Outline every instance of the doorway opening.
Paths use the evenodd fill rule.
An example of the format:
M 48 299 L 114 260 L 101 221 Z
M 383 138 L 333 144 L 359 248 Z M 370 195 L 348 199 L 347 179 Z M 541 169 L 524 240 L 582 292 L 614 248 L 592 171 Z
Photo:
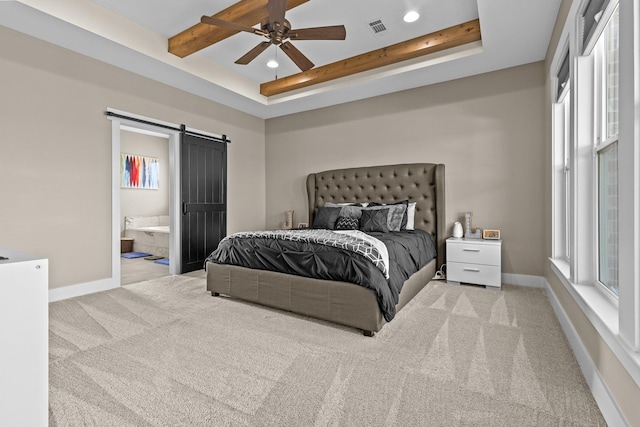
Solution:
M 168 135 L 154 133 L 137 129 L 127 130 L 121 127 L 121 152 L 120 156 L 121 198 L 120 228 L 121 238 L 121 285 L 125 285 L 162 277 L 169 275 L 170 254 L 169 249 L 171 230 L 169 218 L 169 152 Z
M 179 274 L 180 262 L 180 222 L 179 183 L 180 176 L 179 163 L 179 148 L 180 132 L 163 127 L 164 123 L 145 118 L 134 117 L 145 121 L 131 120 L 120 117 L 109 117 L 112 122 L 112 280 L 119 286 L 168 275 Z M 131 164 L 136 166 L 135 156 L 157 159 L 158 175 L 157 189 L 127 188 L 123 183 L 124 178 L 122 171 L 128 174 L 126 163 L 129 159 L 127 155 L 131 156 Z M 150 254 L 139 258 L 124 258 L 120 255 L 123 250 Z M 157 259 L 143 259 L 146 257 L 157 257 Z

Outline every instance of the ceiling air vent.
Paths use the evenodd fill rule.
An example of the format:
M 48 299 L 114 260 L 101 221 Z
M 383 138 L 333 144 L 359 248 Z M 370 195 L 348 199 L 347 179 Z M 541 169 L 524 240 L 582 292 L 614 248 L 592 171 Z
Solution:
M 373 33 L 374 35 L 378 35 L 383 32 L 387 31 L 387 29 L 381 19 L 378 19 L 367 23 L 369 24 L 368 25 L 368 26 Z

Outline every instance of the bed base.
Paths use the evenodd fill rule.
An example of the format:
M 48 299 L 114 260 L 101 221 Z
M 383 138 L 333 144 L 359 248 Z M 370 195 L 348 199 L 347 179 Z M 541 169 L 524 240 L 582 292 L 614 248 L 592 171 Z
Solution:
M 371 337 L 386 323 L 379 308 L 374 292 L 361 286 L 351 283 L 301 277 L 288 274 L 229 265 L 222 265 L 209 262 L 207 266 L 207 289 L 214 296 L 226 295 L 235 298 L 311 317 L 329 321 L 362 330 L 364 335 Z M 436 269 L 435 259 L 415 273 L 404 283 L 396 309 L 399 312 L 434 276 Z

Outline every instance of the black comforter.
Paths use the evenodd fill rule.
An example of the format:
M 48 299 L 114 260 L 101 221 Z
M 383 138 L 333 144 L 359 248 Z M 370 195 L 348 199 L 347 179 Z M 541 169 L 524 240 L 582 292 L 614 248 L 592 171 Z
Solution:
M 432 235 L 421 230 L 384 233 L 372 232 L 368 234 L 382 241 L 388 249 L 389 257 L 389 281 L 374 264 L 363 256 L 344 249 L 315 243 L 261 238 L 237 238 L 223 240 L 218 247 L 206 260 L 220 264 L 230 264 L 255 269 L 267 270 L 308 277 L 354 283 L 373 290 L 376 294 L 381 311 L 386 321 L 391 321 L 397 312 L 395 308 L 403 284 L 411 275 L 423 267 L 437 255 Z

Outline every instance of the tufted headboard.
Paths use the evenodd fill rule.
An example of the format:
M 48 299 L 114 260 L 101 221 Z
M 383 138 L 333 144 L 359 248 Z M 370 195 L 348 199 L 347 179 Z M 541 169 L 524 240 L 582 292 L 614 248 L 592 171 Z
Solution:
M 307 188 L 309 207 L 309 224 L 313 223 L 315 212 L 327 202 L 339 203 L 348 202 L 368 202 L 391 203 L 407 199 L 416 203 L 415 228 L 424 230 L 432 234 L 435 238 L 438 252 L 437 269 L 445 262 L 446 221 L 445 210 L 445 168 L 444 164 L 418 163 L 331 170 L 307 175 Z

